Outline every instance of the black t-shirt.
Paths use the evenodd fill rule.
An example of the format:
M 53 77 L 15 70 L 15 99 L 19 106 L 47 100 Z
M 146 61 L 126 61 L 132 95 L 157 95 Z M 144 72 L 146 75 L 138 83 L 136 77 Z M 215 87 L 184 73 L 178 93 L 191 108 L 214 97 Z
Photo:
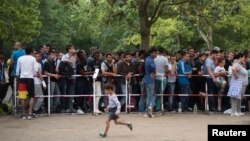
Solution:
M 230 61 L 227 59 L 225 59 L 225 65 L 224 66 L 225 70 L 227 70 L 228 72 L 229 66 L 232 66 L 232 61 Z
M 95 69 L 99 69 L 99 75 L 101 71 L 101 61 L 99 60 L 92 60 L 88 62 L 87 67 L 88 72 L 93 72 L 94 74 Z M 101 77 L 97 77 L 96 81 L 101 81 L 102 80 Z
M 204 71 L 202 70 L 203 68 L 203 64 L 202 61 L 201 63 L 199 59 L 195 61 L 195 67 L 197 70 L 192 73 L 196 75 L 197 75 L 199 71 Z
M 199 91 L 205 92 L 205 87 L 206 77 L 202 76 L 193 76 L 192 79 L 193 77 L 194 88 L 193 86 L 193 91 L 195 94 L 199 93 Z M 198 75 L 199 70 L 200 71 L 203 71 L 204 72 L 203 68 L 203 64 L 198 58 L 195 62 L 195 68 L 197 68 L 197 70 L 193 72 L 194 75 Z
M 56 66 L 54 61 L 49 59 L 48 60 L 44 62 L 43 69 L 44 73 L 46 71 L 53 74 L 56 74 Z M 58 81 L 53 77 L 51 77 L 50 80 L 54 82 Z M 49 78 L 45 77 L 45 81 L 46 80 Z
M 83 72 L 87 72 L 87 65 L 86 61 L 77 61 L 76 64 L 76 74 L 81 75 L 82 75 Z M 86 79 L 86 77 L 76 77 L 77 81 L 78 80 Z

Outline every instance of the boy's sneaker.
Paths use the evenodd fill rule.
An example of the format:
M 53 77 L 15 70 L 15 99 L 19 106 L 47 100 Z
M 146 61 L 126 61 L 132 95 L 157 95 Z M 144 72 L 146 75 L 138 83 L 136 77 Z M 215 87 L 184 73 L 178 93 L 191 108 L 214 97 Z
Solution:
M 100 137 L 104 137 L 103 138 L 107 136 L 106 134 L 100 131 L 99 133 Z
M 148 107 L 147 110 L 147 112 L 146 112 L 149 118 L 152 118 L 152 107 Z
M 128 123 L 130 124 L 127 124 L 127 126 L 132 132 L 133 128 L 132 123 Z

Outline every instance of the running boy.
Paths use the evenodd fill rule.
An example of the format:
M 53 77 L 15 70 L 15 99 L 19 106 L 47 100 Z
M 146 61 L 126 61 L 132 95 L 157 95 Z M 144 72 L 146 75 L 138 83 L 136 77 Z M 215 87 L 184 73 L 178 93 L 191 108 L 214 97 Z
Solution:
M 104 132 L 100 132 L 99 135 L 102 137 L 106 137 L 107 135 L 108 129 L 109 131 L 110 121 L 113 120 L 114 120 L 115 124 L 126 125 L 132 132 L 132 124 L 130 122 L 122 121 L 124 120 L 119 120 L 119 117 L 121 106 L 120 102 L 119 102 L 117 97 L 115 93 L 114 92 L 114 87 L 111 85 L 109 84 L 104 86 L 104 90 L 105 94 L 108 94 L 109 96 L 109 104 L 107 108 L 104 110 L 108 112 L 109 116 L 107 120 L 106 121 L 106 125 L 105 130 Z

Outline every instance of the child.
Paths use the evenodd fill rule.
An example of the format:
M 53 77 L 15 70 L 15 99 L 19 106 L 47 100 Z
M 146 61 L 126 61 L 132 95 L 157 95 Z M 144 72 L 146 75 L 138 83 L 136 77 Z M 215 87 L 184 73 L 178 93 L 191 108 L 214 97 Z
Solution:
M 218 61 L 218 66 L 215 68 L 214 73 L 215 73 L 219 76 L 216 79 L 215 84 L 218 89 L 219 89 L 218 102 L 218 111 L 221 111 L 221 97 L 224 93 L 225 88 L 227 84 L 226 79 L 225 81 L 225 77 L 227 73 L 224 67 L 224 61 L 221 57 Z
M 115 93 L 114 94 L 114 89 L 112 85 L 108 84 L 104 86 L 104 90 L 105 94 L 108 94 L 109 96 L 109 103 L 108 107 L 104 110 L 107 111 L 108 111 L 109 115 L 108 119 L 106 121 L 106 125 L 105 130 L 104 132 L 100 132 L 99 135 L 102 137 L 106 137 L 107 135 L 108 130 L 110 125 L 110 121 L 113 120 L 114 120 L 115 124 L 126 125 L 132 132 L 132 124 L 130 122 L 126 122 L 121 120 L 119 120 L 119 117 L 121 106 L 120 102 L 119 102 L 117 97 Z

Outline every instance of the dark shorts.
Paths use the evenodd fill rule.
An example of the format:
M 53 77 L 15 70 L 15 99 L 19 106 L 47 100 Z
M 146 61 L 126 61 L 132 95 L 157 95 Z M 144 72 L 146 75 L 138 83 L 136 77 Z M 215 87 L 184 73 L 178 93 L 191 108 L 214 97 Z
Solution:
M 23 83 L 27 85 L 26 86 L 28 94 L 28 98 L 34 98 L 34 79 L 30 78 L 20 78 L 19 83 Z
M 113 107 L 108 109 L 109 116 L 109 120 L 115 120 L 119 118 L 119 116 L 115 114 L 115 113 L 117 109 L 117 107 Z

